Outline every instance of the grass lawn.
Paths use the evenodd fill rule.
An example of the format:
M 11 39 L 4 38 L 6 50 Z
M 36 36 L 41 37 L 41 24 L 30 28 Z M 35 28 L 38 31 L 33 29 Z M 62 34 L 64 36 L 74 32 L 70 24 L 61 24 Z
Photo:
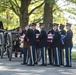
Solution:
M 72 52 L 72 59 L 75 60 L 76 60 L 76 51 L 74 52 Z

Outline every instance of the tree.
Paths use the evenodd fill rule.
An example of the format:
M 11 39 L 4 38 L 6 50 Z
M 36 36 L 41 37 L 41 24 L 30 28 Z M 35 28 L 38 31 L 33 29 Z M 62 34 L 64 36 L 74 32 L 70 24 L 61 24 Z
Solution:
M 76 15 L 76 0 L 66 0 L 69 4 L 69 5 L 65 10 L 65 11 L 70 13 L 74 15 Z M 70 8 L 70 9 L 69 10 L 69 8 Z
M 28 8 L 31 1 L 32 0 L 9 0 L 10 5 L 10 9 L 12 9 L 15 13 L 18 17 L 19 16 L 20 21 L 20 25 L 23 29 L 25 25 L 28 25 L 29 16 L 28 15 Z
M 59 22 L 60 21 L 62 23 L 62 20 L 63 20 L 63 22 L 66 20 L 63 15 L 63 9 L 60 7 L 67 6 L 68 4 L 67 3 L 64 4 L 62 3 L 62 4 L 59 4 L 59 5 L 57 4 L 59 0 L 45 0 L 45 5 L 44 5 L 44 18 L 43 18 L 43 21 L 45 24 L 46 29 L 48 29 L 48 26 L 47 26 L 49 23 L 57 22 L 58 21 Z M 57 14 L 57 13 L 59 13 Z M 58 15 L 59 14 L 59 15 Z
M 2 10 L 6 9 L 5 10 L 9 9 L 13 10 L 14 13 L 19 17 L 20 21 L 20 25 L 23 29 L 26 24 L 27 26 L 30 20 L 28 19 L 31 18 L 31 22 L 36 22 L 36 23 L 41 21 L 42 23 L 42 20 L 45 24 L 46 30 L 47 28 L 48 23 L 52 22 L 50 23 L 52 23 L 62 19 L 63 21 L 64 19 L 63 14 L 60 13 L 62 13 L 63 12 L 61 6 L 60 8 L 58 4 L 57 6 L 57 2 L 60 0 L 3 0 L 0 2 L 0 6 L 5 9 L 2 9 L 0 8 Z M 58 16 L 57 13 L 61 14 L 60 15 L 59 14 L 59 18 L 56 17 Z M 31 16 L 33 15 L 33 20 Z
M 1 1 L 1 0 L 0 1 L 0 14 L 1 12 L 5 12 L 7 10 L 8 6 L 8 2 L 4 0 Z
M 43 0 L 3 0 L 1 3 L 2 5 L 2 7 L 6 7 L 7 4 L 7 8 L 12 9 L 10 10 L 14 10 L 12 11 L 19 17 L 20 21 L 20 25 L 23 29 L 25 25 L 28 25 L 29 20 L 29 16 L 37 9 L 41 7 L 44 3 Z M 33 9 L 29 11 L 29 5 L 32 4 L 36 4 L 34 3 L 39 3 L 38 5 L 34 6 L 34 8 Z M 40 1 L 40 3 L 38 2 Z
M 44 14 L 43 21 L 45 24 L 46 29 L 49 29 L 47 27 L 48 23 L 53 23 L 53 7 L 55 3 L 55 1 L 53 0 L 45 0 L 44 10 Z
M 43 21 L 43 14 L 44 8 L 43 10 L 44 6 L 44 2 L 43 1 L 45 0 L 39 0 L 35 2 L 36 1 L 32 0 L 32 2 L 30 4 L 29 8 L 29 12 L 34 8 L 36 7 L 34 6 L 41 5 L 39 4 L 43 3 L 43 5 L 39 7 L 39 8 L 32 12 L 32 13 L 29 18 L 29 22 L 32 23 L 33 22 L 38 23 Z
M 23 29 L 25 25 L 28 25 L 29 19 L 29 17 L 33 12 L 44 4 L 44 2 L 43 2 L 31 10 L 30 12 L 28 11 L 29 7 L 29 6 L 33 0 L 16 0 L 12 1 L 14 0 L 9 0 L 11 7 L 10 7 L 19 17 L 20 21 L 20 25 Z M 37 1 L 39 0 L 34 0 L 34 3 Z M 20 4 L 20 5 L 19 6 L 19 4 Z

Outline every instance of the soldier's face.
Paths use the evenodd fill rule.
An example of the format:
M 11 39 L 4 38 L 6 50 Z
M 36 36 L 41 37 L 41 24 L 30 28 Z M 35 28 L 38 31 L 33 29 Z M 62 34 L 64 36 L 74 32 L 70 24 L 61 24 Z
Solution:
M 70 28 L 70 26 L 66 26 L 66 29 L 69 30 Z
M 27 26 L 26 25 L 25 30 L 28 30 L 29 28 L 29 26 Z
M 36 26 L 32 26 L 32 29 L 36 29 Z
M 58 26 L 54 26 L 54 30 L 58 29 Z
M 40 29 L 43 29 L 45 27 L 42 25 L 41 24 Z

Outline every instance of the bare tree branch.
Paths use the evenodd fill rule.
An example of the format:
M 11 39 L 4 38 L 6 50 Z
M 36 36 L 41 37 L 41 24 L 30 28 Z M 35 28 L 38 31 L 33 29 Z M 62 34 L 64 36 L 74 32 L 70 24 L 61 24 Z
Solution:
M 56 7 L 57 8 L 52 11 L 53 12 L 57 11 L 55 10 L 62 8 L 60 7 Z
M 39 20 L 34 23 L 36 23 L 41 22 L 39 21 L 43 20 L 43 18 L 39 19 L 37 19 Z
M 34 22 L 36 23 L 40 22 L 43 18 L 43 15 L 41 15 L 38 19 L 38 20 Z
M 11 7 L 10 7 L 15 13 L 16 14 L 19 16 L 18 9 L 16 8 L 15 10 L 16 5 L 10 0 L 9 1 L 11 5 Z
M 19 9 L 20 8 L 17 2 L 17 0 L 15 0 L 16 5 Z
M 32 13 L 37 9 L 41 7 L 44 3 L 45 2 L 41 3 L 38 7 L 37 5 L 34 9 L 32 9 L 29 14 L 30 16 L 31 14 Z
M 61 6 L 57 6 L 52 12 L 57 11 L 55 10 L 62 8 L 60 7 L 71 5 L 68 3 L 66 4 Z

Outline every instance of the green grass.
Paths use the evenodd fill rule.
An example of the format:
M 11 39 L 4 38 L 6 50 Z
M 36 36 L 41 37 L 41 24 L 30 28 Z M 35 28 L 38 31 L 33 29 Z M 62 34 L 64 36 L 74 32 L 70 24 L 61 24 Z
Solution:
M 76 60 L 76 52 L 72 52 L 72 59 L 75 60 Z

